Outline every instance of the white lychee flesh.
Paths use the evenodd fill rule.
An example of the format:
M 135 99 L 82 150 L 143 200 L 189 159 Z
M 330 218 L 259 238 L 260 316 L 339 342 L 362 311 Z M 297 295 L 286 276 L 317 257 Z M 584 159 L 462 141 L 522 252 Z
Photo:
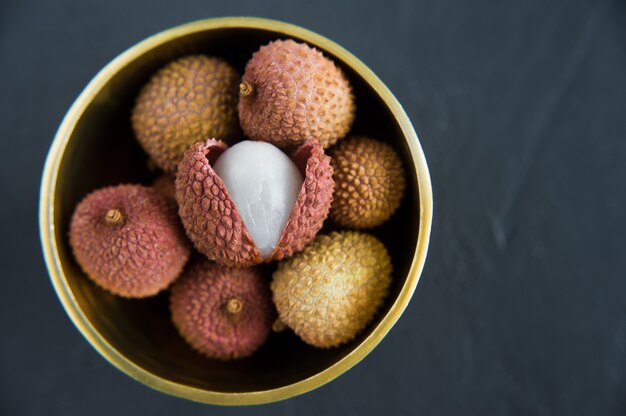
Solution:
M 251 237 L 259 249 L 262 257 L 266 259 L 270 257 L 285 227 L 303 183 L 303 177 L 293 161 L 277 147 L 267 142 L 253 141 L 243 141 L 227 149 L 211 166 L 224 183 Z

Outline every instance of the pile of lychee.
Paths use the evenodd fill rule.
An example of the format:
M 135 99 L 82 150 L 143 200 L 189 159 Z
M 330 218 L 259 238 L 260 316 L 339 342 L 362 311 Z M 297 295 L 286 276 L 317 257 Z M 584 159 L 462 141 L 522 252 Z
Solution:
M 150 185 L 122 184 L 93 191 L 78 204 L 71 220 L 69 238 L 75 258 L 87 276 L 110 293 L 127 298 L 144 298 L 169 289 L 171 318 L 178 331 L 192 348 L 212 359 L 227 360 L 249 356 L 265 343 L 271 333 L 288 327 L 306 343 L 321 348 L 335 347 L 353 339 L 373 318 L 390 290 L 392 262 L 385 246 L 374 236 L 359 230 L 374 228 L 388 220 L 399 206 L 405 189 L 405 175 L 398 153 L 382 138 L 349 135 L 357 110 L 350 81 L 338 65 L 311 46 L 291 40 L 275 40 L 253 54 L 242 77 L 234 67 L 222 58 L 200 55 L 185 56 L 159 69 L 139 92 L 130 120 L 138 141 L 162 174 Z M 262 263 L 275 263 L 275 267 L 258 267 Z M 318 234 L 328 217 L 326 232 Z

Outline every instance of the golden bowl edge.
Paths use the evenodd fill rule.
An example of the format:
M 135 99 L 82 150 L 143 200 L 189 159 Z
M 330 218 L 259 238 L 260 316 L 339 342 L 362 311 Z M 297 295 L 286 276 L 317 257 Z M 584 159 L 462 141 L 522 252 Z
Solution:
M 319 34 L 295 25 L 270 19 L 251 17 L 221 17 L 195 21 L 162 31 L 134 45 L 119 55 L 97 73 L 76 99 L 65 116 L 55 136 L 46 160 L 41 180 L 39 212 L 40 237 L 45 260 L 53 286 L 66 312 L 74 324 L 88 341 L 104 358 L 121 371 L 138 381 L 161 392 L 198 402 L 223 405 L 250 405 L 280 401 L 310 391 L 331 381 L 358 363 L 379 343 L 401 316 L 415 290 L 424 266 L 430 237 L 433 209 L 432 190 L 429 172 L 424 153 L 412 124 L 398 100 L 377 76 L 361 61 L 341 46 Z M 172 39 L 199 31 L 228 27 L 239 28 L 265 29 L 300 38 L 318 45 L 340 58 L 365 80 L 384 101 L 400 126 L 409 148 L 416 172 L 419 198 L 419 228 L 416 249 L 407 278 L 398 296 L 388 312 L 365 340 L 345 357 L 331 366 L 309 378 L 279 388 L 262 391 L 237 393 L 209 391 L 177 383 L 160 377 L 133 363 L 115 349 L 91 324 L 83 313 L 66 281 L 58 256 L 54 225 L 54 198 L 59 166 L 65 147 L 82 112 L 94 94 L 114 75 L 137 55 Z

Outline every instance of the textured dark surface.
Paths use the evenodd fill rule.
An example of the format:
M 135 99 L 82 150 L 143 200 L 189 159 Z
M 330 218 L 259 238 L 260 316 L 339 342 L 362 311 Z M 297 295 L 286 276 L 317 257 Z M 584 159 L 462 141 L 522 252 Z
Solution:
M 0 415 L 215 414 L 290 414 L 551 415 L 626 415 L 626 25 L 626 4 L 622 1 L 484 1 L 322 2 L 270 1 L 92 2 L 3 0 L 0 4 L 0 170 L 1 291 L 5 297 L 0 304 Z M 413 121 L 428 157 L 435 194 L 435 218 L 430 252 L 423 278 L 405 314 L 383 342 L 360 364 L 330 384 L 298 398 L 257 408 L 230 409 L 206 406 L 163 395 L 129 379 L 100 358 L 70 323 L 54 294 L 43 263 L 37 235 L 38 182 L 47 149 L 61 119 L 75 97 L 100 68 L 125 48 L 164 28 L 195 19 L 222 15 L 258 15 L 289 21 L 316 31 L 340 43 L 368 64 L 395 93 Z

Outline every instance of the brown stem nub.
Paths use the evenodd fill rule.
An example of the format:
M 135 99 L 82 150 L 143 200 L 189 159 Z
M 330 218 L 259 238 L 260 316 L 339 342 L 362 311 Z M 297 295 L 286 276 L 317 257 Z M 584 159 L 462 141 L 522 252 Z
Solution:
M 105 215 L 105 220 L 108 225 L 115 226 L 122 224 L 124 220 L 124 217 L 122 213 L 117 209 L 109 209 Z
M 240 313 L 243 308 L 243 302 L 240 300 L 236 298 L 232 298 L 227 302 L 226 307 L 226 309 L 228 313 L 235 315 L 239 313 Z
M 280 332 L 284 331 L 287 327 L 287 325 L 279 318 L 277 318 L 272 325 L 272 330 L 277 333 Z
M 246 81 L 243 81 L 239 86 L 241 95 L 245 97 L 250 95 L 254 93 L 254 89 L 253 85 Z

